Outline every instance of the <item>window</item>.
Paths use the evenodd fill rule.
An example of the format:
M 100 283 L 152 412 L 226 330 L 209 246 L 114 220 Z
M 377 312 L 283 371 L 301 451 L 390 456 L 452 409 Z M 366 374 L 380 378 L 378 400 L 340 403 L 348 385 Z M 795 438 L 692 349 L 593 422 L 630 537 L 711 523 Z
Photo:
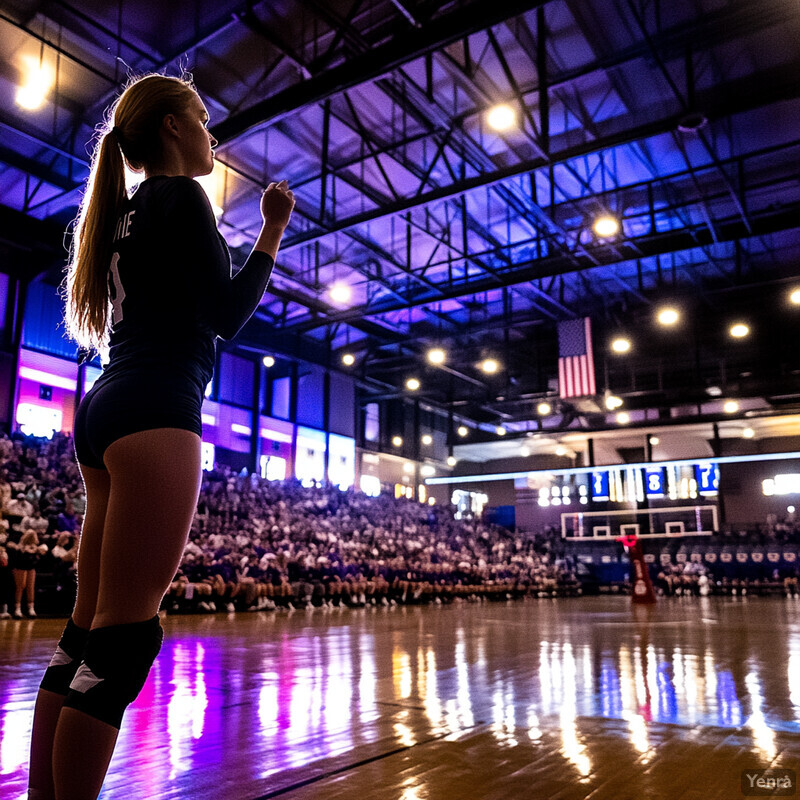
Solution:
M 379 406 L 376 402 L 365 405 L 365 416 L 364 435 L 366 441 L 375 442 L 379 441 L 380 435 Z

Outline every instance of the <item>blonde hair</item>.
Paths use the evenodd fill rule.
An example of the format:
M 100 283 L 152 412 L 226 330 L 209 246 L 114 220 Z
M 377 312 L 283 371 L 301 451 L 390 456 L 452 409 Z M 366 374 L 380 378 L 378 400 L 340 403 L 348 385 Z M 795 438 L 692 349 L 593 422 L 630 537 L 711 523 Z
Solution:
M 29 545 L 33 545 L 38 546 L 39 543 L 38 536 L 34 530 L 28 529 L 22 536 L 19 543 L 19 547 L 24 547 Z
M 88 180 L 78 215 L 67 267 L 65 313 L 68 332 L 79 345 L 88 350 L 102 350 L 107 346 L 110 311 L 108 276 L 113 246 L 114 229 L 126 197 L 125 165 L 137 172 L 155 165 L 161 154 L 160 128 L 165 115 L 186 112 L 196 91 L 188 74 L 180 78 L 153 73 L 131 80 L 107 113 L 105 122 L 99 127 Z

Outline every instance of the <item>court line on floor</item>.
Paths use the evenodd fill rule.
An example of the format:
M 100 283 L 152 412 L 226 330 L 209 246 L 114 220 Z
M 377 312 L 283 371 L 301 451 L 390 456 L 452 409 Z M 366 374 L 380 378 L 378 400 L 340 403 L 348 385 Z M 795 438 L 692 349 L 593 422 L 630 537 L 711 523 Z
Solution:
M 426 710 L 425 706 L 419 705 L 412 705 L 401 703 L 392 702 L 386 701 L 375 701 L 375 704 L 379 706 L 387 706 L 395 708 L 408 709 L 415 710 L 424 711 Z
M 452 736 L 467 733 L 488 724 L 484 721 L 479 721 L 473 725 L 438 735 L 411 745 L 395 748 L 389 751 L 339 767 L 275 790 L 266 794 L 253 798 L 253 800 L 269 800 L 309 786 L 335 776 L 416 748 L 431 743 L 437 742 Z

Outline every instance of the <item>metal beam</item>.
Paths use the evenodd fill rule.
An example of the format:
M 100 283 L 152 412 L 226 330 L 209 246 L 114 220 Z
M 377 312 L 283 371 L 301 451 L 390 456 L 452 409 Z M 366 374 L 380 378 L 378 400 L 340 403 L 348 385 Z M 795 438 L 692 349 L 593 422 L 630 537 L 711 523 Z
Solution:
M 66 191 L 70 191 L 77 187 L 75 181 L 37 160 L 23 155 L 7 147 L 0 145 L 0 161 L 15 169 L 19 170 L 37 179 Z
M 505 21 L 539 6 L 547 1 L 497 0 L 491 4 L 472 2 L 466 8 L 461 6 L 428 22 L 422 27 L 404 31 L 403 35 L 393 37 L 386 43 L 349 59 L 344 63 L 277 93 L 230 117 L 212 128 L 212 134 L 223 144 L 268 121 L 274 122 L 307 105 L 319 102 L 333 95 L 376 78 L 428 53 L 441 48 L 463 37 Z
M 436 301 L 461 297 L 497 289 L 496 275 L 473 278 L 468 282 L 463 282 L 440 288 L 440 294 L 435 297 L 419 294 L 406 297 L 403 302 L 387 301 L 369 306 L 357 306 L 330 316 L 329 321 L 346 322 L 350 319 L 402 310 Z M 698 228 L 649 234 L 631 239 L 631 243 L 641 255 L 632 255 L 631 259 L 683 251 L 712 244 L 713 240 L 707 228 Z M 573 260 L 561 255 L 529 260 L 516 265 L 513 271 L 499 274 L 505 286 L 509 287 L 527 282 L 543 276 L 553 276 L 577 271 Z M 781 231 L 797 229 L 800 224 L 800 201 L 753 217 L 753 237 Z M 735 241 L 750 235 L 741 219 L 718 222 L 717 233 L 720 242 Z M 601 266 L 609 266 L 616 263 L 616 259 L 608 259 L 606 247 L 602 244 L 590 249 Z M 596 263 L 587 263 L 583 269 L 595 268 Z M 308 320 L 297 320 L 297 326 Z M 620 246 L 625 247 L 628 242 L 621 242 Z
M 474 189 L 492 185 L 516 176 L 523 175 L 548 165 L 540 156 L 506 167 L 500 168 L 410 197 L 405 197 L 378 208 L 352 215 L 323 230 L 310 230 L 299 235 L 286 237 L 284 249 L 312 241 L 328 234 L 435 202 L 447 200 Z M 787 68 L 765 74 L 761 73 L 733 82 L 723 89 L 715 86 L 701 102 L 709 120 L 747 112 L 800 96 L 800 61 Z M 676 128 L 684 115 L 675 114 L 607 134 L 603 137 L 553 151 L 551 164 L 555 167 L 572 159 L 602 152 L 610 148 L 670 132 Z

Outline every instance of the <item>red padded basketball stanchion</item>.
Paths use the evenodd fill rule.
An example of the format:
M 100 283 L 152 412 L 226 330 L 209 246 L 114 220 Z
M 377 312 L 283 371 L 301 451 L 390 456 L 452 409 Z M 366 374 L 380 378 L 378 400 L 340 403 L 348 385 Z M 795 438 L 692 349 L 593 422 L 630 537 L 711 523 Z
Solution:
M 632 591 L 631 598 L 633 603 L 640 604 L 656 604 L 656 597 L 645 561 L 640 541 L 636 536 L 622 536 L 617 538 L 623 545 L 631 563 L 632 571 Z

